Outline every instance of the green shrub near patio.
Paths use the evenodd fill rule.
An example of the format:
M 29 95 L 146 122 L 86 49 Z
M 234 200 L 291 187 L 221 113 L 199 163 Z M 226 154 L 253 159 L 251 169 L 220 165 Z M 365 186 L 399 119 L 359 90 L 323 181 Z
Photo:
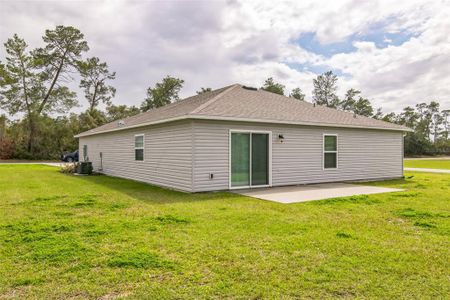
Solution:
M 190 194 L 171 191 L 137 182 L 105 176 L 76 176 L 59 173 L 58 168 L 36 165 L 0 165 L 0 298 L 181 298 L 349 298 L 446 298 L 450 293 L 449 237 L 450 233 L 450 176 L 443 174 L 409 173 L 410 179 L 368 183 L 377 186 L 403 188 L 403 192 L 359 196 L 285 205 L 241 196 L 225 192 Z

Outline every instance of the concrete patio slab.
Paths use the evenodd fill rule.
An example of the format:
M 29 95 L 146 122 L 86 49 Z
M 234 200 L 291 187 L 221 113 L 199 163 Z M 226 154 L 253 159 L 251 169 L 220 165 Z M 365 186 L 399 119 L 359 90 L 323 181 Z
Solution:
M 345 197 L 358 195 L 362 195 L 383 193 L 404 191 L 400 189 L 358 185 L 345 183 L 327 183 L 325 184 L 318 184 L 298 186 L 277 187 L 267 188 L 248 189 L 233 191 L 236 193 L 243 195 L 265 200 L 273 201 L 281 203 L 293 203 L 320 200 L 339 197 Z

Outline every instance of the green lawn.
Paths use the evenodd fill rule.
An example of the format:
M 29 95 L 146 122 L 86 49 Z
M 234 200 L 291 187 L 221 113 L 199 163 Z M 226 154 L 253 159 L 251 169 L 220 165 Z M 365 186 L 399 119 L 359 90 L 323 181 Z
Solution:
M 60 174 L 56 168 L 36 165 L 0 165 L 0 298 L 146 298 L 150 299 L 163 298 L 332 298 L 341 297 L 378 298 L 446 298 L 450 293 L 450 238 L 450 176 L 443 174 L 414 173 L 414 178 L 371 184 L 408 189 L 404 192 L 353 197 L 286 205 L 223 193 L 186 194 L 170 191 L 144 184 L 105 176 L 82 177 Z
M 406 167 L 417 168 L 421 168 L 442 169 L 450 169 L 450 159 L 444 160 L 427 160 L 422 159 L 418 160 L 405 160 L 404 162 L 404 166 Z

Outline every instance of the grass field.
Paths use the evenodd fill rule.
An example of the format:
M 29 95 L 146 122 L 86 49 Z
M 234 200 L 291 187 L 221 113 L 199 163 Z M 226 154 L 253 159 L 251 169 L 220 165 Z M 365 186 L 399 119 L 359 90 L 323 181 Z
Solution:
M 450 293 L 450 242 L 450 176 L 443 174 L 414 173 L 414 178 L 372 184 L 382 186 L 404 188 L 404 192 L 353 197 L 286 205 L 248 198 L 228 193 L 183 194 L 131 181 L 103 176 L 81 177 L 61 174 L 53 167 L 34 165 L 0 165 L 0 298 L 101 298 L 159 298 L 328 298 L 345 297 L 384 298 L 446 298 Z
M 418 160 L 405 160 L 404 162 L 404 166 L 406 167 L 417 168 L 421 168 L 442 169 L 450 169 L 450 159 L 444 160 L 427 160 L 422 159 Z

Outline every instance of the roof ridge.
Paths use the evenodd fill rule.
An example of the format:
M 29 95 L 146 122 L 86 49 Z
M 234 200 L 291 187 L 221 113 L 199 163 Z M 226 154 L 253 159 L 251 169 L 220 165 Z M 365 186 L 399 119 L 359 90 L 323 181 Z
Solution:
M 213 103 L 232 90 L 238 86 L 241 86 L 238 84 L 234 84 L 225 90 L 221 92 L 217 95 L 199 106 L 189 113 L 187 114 L 194 114 L 198 113 Z
M 361 118 L 373 121 L 374 122 L 379 123 L 388 124 L 395 127 L 403 127 L 405 126 L 399 124 L 393 123 L 380 119 L 376 119 L 372 117 L 366 116 L 359 114 L 354 113 L 356 112 L 347 111 L 336 108 L 325 106 L 327 105 L 315 104 L 314 102 L 310 102 L 305 100 L 301 101 L 289 96 L 277 94 L 277 93 L 270 92 L 262 89 L 258 89 L 259 92 L 270 93 L 275 95 L 286 100 L 291 100 L 294 104 L 295 102 L 300 103 L 309 107 L 309 108 L 316 109 L 316 108 L 323 109 L 330 112 L 335 112 L 339 114 L 343 113 L 346 114 L 355 116 L 355 114 L 357 118 Z

